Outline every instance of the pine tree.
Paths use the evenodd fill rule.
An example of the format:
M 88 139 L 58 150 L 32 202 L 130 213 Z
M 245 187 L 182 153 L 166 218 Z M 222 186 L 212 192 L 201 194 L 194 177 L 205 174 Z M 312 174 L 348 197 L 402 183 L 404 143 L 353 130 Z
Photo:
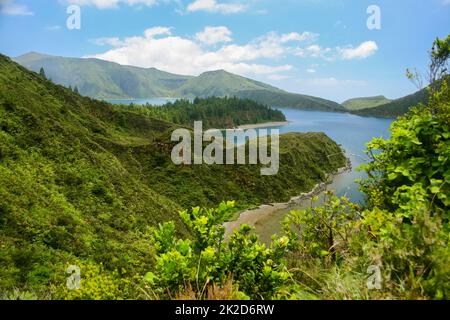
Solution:
M 78 90 L 77 86 L 75 86 L 73 91 L 75 92 L 73 93 L 79 94 L 79 90 Z
M 45 71 L 43 67 L 41 67 L 39 72 L 40 76 L 44 77 L 45 79 L 46 77 Z

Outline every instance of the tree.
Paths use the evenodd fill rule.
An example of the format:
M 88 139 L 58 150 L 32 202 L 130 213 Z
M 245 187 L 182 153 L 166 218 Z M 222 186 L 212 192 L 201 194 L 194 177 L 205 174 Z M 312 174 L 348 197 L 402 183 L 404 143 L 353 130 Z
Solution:
M 42 67 L 41 66 L 39 73 L 41 77 L 47 78 L 45 72 L 44 68 Z
M 428 89 L 430 94 L 430 102 L 428 107 L 433 115 L 437 112 L 434 107 L 436 103 L 435 98 L 437 93 L 438 93 L 443 82 L 448 80 L 449 71 L 448 66 L 448 62 L 450 58 L 450 34 L 444 39 L 437 38 L 434 42 L 432 47 L 429 53 L 430 57 L 430 62 L 428 70 L 428 77 L 429 85 Z M 419 90 L 423 89 L 423 77 L 415 68 L 413 71 L 407 68 L 406 75 L 409 80 L 413 82 Z
M 79 90 L 78 90 L 77 86 L 75 86 L 73 91 L 75 92 L 73 93 L 79 94 Z

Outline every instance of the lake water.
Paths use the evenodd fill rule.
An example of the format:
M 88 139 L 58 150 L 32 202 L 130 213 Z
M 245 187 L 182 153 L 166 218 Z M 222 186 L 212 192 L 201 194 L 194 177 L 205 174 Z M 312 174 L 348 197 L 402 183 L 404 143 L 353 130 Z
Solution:
M 364 200 L 362 195 L 359 191 L 355 180 L 362 178 L 364 174 L 356 170 L 361 164 L 365 163 L 367 158 L 364 152 L 367 143 L 374 137 L 383 137 L 387 138 L 389 134 L 388 130 L 392 122 L 392 119 L 384 119 L 368 117 L 362 117 L 350 114 L 342 113 L 307 111 L 285 108 L 278 108 L 285 114 L 287 119 L 290 123 L 285 126 L 271 128 L 279 129 L 280 133 L 299 132 L 325 132 L 328 136 L 339 144 L 342 145 L 352 163 L 352 171 L 345 174 L 339 175 L 328 188 L 335 190 L 338 196 L 346 196 L 351 200 L 355 202 L 361 202 Z M 159 106 L 169 102 L 173 102 L 177 100 L 176 98 L 162 98 L 132 99 L 112 99 L 107 101 L 114 104 L 132 104 L 141 105 L 150 104 L 155 106 Z
M 290 123 L 286 126 L 278 127 L 280 133 L 297 132 L 325 132 L 328 136 L 339 144 L 342 145 L 352 163 L 352 171 L 338 176 L 328 188 L 335 190 L 338 196 L 346 196 L 351 200 L 355 202 L 363 202 L 363 197 L 359 190 L 355 180 L 364 177 L 364 173 L 355 170 L 368 160 L 364 152 L 366 148 L 366 144 L 376 137 L 389 138 L 389 128 L 393 120 L 368 117 L 362 117 L 350 114 L 325 112 L 305 111 L 293 109 L 279 108 L 283 112 Z
M 279 129 L 280 133 L 299 132 L 324 132 L 345 149 L 347 156 L 352 161 L 352 170 L 335 177 L 332 184 L 327 187 L 328 190 L 334 190 L 337 196 L 345 196 L 354 202 L 364 203 L 364 197 L 358 189 L 358 184 L 354 181 L 364 177 L 364 173 L 356 170 L 359 166 L 368 160 L 365 154 L 366 144 L 375 137 L 389 138 L 389 128 L 393 120 L 364 117 L 342 113 L 319 112 L 280 108 L 290 122 L 287 126 L 273 127 Z M 286 204 L 267 205 L 256 209 L 248 210 L 240 215 L 237 220 L 225 223 L 227 237 L 243 223 L 250 225 L 263 243 L 270 244 L 272 235 L 281 232 L 281 223 L 286 215 L 292 210 L 305 209 L 313 205 L 320 205 L 323 201 L 323 194 L 320 194 L 318 203 L 314 204 L 310 200 L 306 199 L 294 205 Z

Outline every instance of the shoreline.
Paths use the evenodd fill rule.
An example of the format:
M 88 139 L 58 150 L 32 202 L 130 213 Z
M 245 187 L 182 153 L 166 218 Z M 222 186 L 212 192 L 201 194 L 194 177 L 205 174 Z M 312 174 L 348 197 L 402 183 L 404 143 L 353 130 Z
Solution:
M 312 190 L 290 198 L 289 202 L 264 204 L 257 207 L 245 210 L 239 213 L 239 215 L 237 219 L 233 221 L 228 221 L 223 224 L 225 228 L 225 239 L 229 239 L 233 232 L 239 228 L 243 224 L 247 224 L 253 227 L 259 226 L 264 227 L 264 220 L 268 219 L 279 214 L 283 214 L 283 216 L 295 208 L 306 204 L 306 201 L 310 201 L 315 196 L 319 195 L 326 190 L 326 187 L 331 184 L 336 177 L 352 170 L 352 166 L 350 160 L 345 167 L 340 168 L 335 172 L 328 175 L 326 181 L 316 184 Z M 271 235 L 258 234 L 263 242 L 270 242 Z M 282 226 L 275 225 L 277 226 L 265 226 L 271 228 L 272 227 L 277 228 Z
M 243 130 L 252 129 L 265 128 L 283 126 L 287 125 L 291 122 L 287 121 L 282 121 L 284 122 L 269 122 L 257 124 L 251 124 L 238 126 L 237 129 Z

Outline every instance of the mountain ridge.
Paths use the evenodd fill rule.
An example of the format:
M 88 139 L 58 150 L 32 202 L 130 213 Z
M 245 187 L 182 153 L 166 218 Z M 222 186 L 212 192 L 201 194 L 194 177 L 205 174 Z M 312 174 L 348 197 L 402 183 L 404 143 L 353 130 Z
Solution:
M 365 109 L 367 109 L 379 106 L 394 101 L 392 100 L 387 98 L 383 95 L 377 95 L 379 96 L 359 97 L 349 99 L 341 103 L 341 105 L 345 108 L 350 111 Z
M 413 107 L 418 105 L 422 103 L 426 103 L 429 97 L 428 88 L 425 88 L 418 91 L 400 98 L 391 101 L 391 102 L 374 107 L 370 108 L 366 108 L 358 110 L 354 110 L 353 113 L 363 116 L 370 116 L 386 118 L 395 118 L 403 115 L 409 111 Z
M 345 108 L 336 102 L 316 97 L 288 92 L 265 83 L 231 73 L 224 70 L 207 71 L 197 76 L 178 75 L 153 68 L 144 68 L 123 65 L 94 58 L 69 58 L 53 56 L 35 52 L 31 52 L 12 59 L 32 71 L 38 72 L 41 67 L 45 70 L 47 76 L 56 83 L 66 86 L 77 87 L 80 93 L 86 96 L 99 99 L 143 99 L 157 97 L 189 98 L 198 97 L 205 98 L 213 96 L 235 96 L 241 98 L 248 98 L 260 103 L 263 103 L 278 107 L 290 107 L 302 109 L 346 112 Z

